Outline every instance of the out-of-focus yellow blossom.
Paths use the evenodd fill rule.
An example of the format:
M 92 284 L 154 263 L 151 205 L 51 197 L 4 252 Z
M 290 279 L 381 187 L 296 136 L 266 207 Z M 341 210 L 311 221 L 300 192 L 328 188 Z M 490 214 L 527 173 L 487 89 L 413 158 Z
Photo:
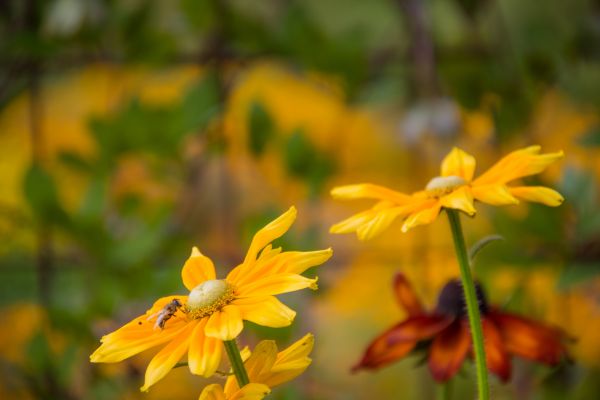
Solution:
M 257 232 L 252 241 L 244 261 L 230 272 L 225 279 L 217 280 L 213 262 L 194 248 L 182 271 L 182 281 L 190 292 L 188 296 L 170 296 L 159 299 L 146 314 L 139 317 L 101 339 L 102 345 L 90 356 L 91 362 L 118 362 L 151 348 L 164 345 L 151 361 L 146 371 L 145 383 L 141 390 L 146 391 L 152 385 L 164 377 L 184 355 L 188 354 L 188 365 L 193 374 L 209 377 L 215 373 L 221 360 L 223 341 L 234 340 L 243 329 L 244 320 L 271 327 L 284 327 L 290 325 L 295 317 L 295 312 L 279 301 L 274 295 L 310 288 L 316 289 L 316 278 L 310 279 L 300 275 L 309 268 L 323 263 L 332 256 L 331 249 L 308 252 L 282 252 L 280 248 L 273 249 L 270 243 L 287 232 L 296 217 L 296 208 L 292 208 Z
M 40 130 L 36 145 L 41 151 L 42 162 L 56 181 L 60 198 L 68 209 L 76 209 L 80 204 L 87 182 L 86 178 L 60 162 L 61 153 L 67 152 L 86 157 L 93 156 L 96 150 L 89 128 L 89 119 L 106 115 L 116 110 L 132 98 L 139 97 L 143 103 L 157 105 L 171 104 L 181 98 L 186 88 L 200 76 L 201 70 L 195 65 L 181 66 L 160 71 L 138 68 L 96 64 L 71 74 L 43 81 L 40 90 L 40 113 L 34 117 L 38 119 Z M 30 96 L 26 92 L 13 99 L 0 113 L 0 189 L 2 195 L 0 206 L 14 214 L 26 211 L 22 190 L 22 180 L 32 160 Z M 133 182 L 138 192 L 156 191 L 156 183 L 146 180 Z M 30 242 L 34 239 L 25 232 L 14 231 L 10 235 L 21 242 Z M 128 175 L 131 164 L 125 163 L 119 171 L 120 176 Z M 4 227 L 8 222 L 0 218 L 0 230 L 9 229 Z M 146 189 L 145 184 L 151 185 L 152 189 Z M 134 166 L 133 175 L 139 170 Z M 163 193 L 169 193 L 169 189 L 163 189 Z
M 286 201 L 306 197 L 308 189 L 306 183 L 291 178 L 285 167 L 285 153 L 289 138 L 300 131 L 316 150 L 331 158 L 338 174 L 353 173 L 371 157 L 377 156 L 379 160 L 391 151 L 388 138 L 381 134 L 381 129 L 370 111 L 348 105 L 338 85 L 327 77 L 297 73 L 273 63 L 259 63 L 240 73 L 232 89 L 224 117 L 225 133 L 228 139 L 228 156 L 240 179 L 239 185 L 244 185 L 245 178 L 253 188 L 258 180 L 264 181 L 265 189 L 253 201 L 272 200 L 274 196 Z M 258 158 L 251 157 L 249 123 L 252 106 L 258 102 L 268 114 L 274 126 L 275 134 L 269 138 L 264 150 Z M 364 158 L 356 157 L 357 150 L 363 152 Z M 339 141 L 343 138 L 345 146 L 339 146 Z M 388 140 L 387 146 L 382 144 Z
M 404 219 L 402 230 L 405 232 L 416 226 L 434 222 L 442 208 L 449 208 L 462 211 L 471 216 L 476 212 L 472 201 L 478 200 L 495 206 L 517 204 L 521 200 L 541 203 L 550 206 L 559 206 L 563 200 L 562 196 L 554 190 L 540 186 L 507 186 L 510 182 L 525 177 L 541 173 L 553 162 L 563 157 L 563 152 L 540 154 L 540 146 L 531 146 L 510 153 L 477 178 L 473 179 L 476 162 L 474 157 L 455 147 L 445 158 L 441 165 L 440 176 L 431 179 L 424 190 L 408 195 L 380 186 L 367 183 L 336 187 L 330 192 L 334 198 L 345 199 L 357 199 L 362 198 L 379 200 L 373 208 L 355 215 L 331 227 L 331 233 L 344 233 L 355 232 L 360 240 L 367 240 L 383 231 L 397 218 Z
M 600 147 L 583 145 L 581 141 L 585 136 L 593 131 L 600 121 L 595 109 L 575 104 L 569 101 L 567 97 L 555 90 L 550 90 L 539 102 L 531 118 L 531 132 L 536 141 L 546 147 L 563 149 L 568 156 L 566 160 L 566 165 L 592 171 L 600 181 Z M 559 171 L 554 171 L 550 179 L 559 179 Z

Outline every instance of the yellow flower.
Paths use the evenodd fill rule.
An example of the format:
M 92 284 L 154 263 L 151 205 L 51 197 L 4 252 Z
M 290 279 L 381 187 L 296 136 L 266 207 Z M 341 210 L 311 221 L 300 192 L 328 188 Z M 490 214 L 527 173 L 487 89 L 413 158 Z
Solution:
M 441 165 L 440 176 L 433 178 L 426 186 L 425 190 L 408 195 L 383 187 L 367 183 L 336 187 L 330 192 L 334 198 L 347 199 L 365 198 L 378 200 L 374 207 L 351 217 L 331 227 L 331 233 L 343 233 L 356 232 L 359 239 L 366 240 L 380 233 L 397 218 L 405 219 L 401 230 L 405 232 L 414 227 L 433 222 L 443 207 L 460 210 L 471 216 L 475 215 L 474 200 L 497 206 L 519 203 L 519 199 L 532 202 L 536 202 L 551 206 L 559 206 L 564 199 L 557 191 L 541 186 L 507 186 L 510 182 L 525 177 L 541 173 L 553 162 L 563 157 L 563 152 L 540 154 L 540 146 L 531 146 L 510 153 L 477 178 L 473 179 L 476 162 L 474 157 L 455 147 L 444 159 Z
M 270 389 L 267 385 L 255 383 L 249 383 L 242 388 L 229 395 L 224 392 L 220 384 L 212 384 L 204 388 L 198 400 L 260 400 L 270 393 Z
M 278 353 L 276 342 L 271 340 L 260 341 L 252 353 L 245 348 L 242 352 L 250 384 L 259 384 L 270 389 L 293 379 L 303 373 L 312 361 L 309 355 L 313 348 L 314 342 L 314 336 L 309 333 L 286 349 Z M 225 400 L 238 399 L 240 390 L 235 376 L 229 376 L 220 397 L 208 397 L 207 392 L 216 393 L 222 388 L 218 385 L 212 385 L 205 387 L 199 399 L 221 399 Z M 262 397 L 257 396 L 252 398 L 261 399 Z M 242 390 L 246 389 L 248 384 Z
M 190 370 L 194 374 L 208 377 L 214 374 L 221 360 L 223 341 L 232 340 L 242 331 L 244 320 L 271 327 L 282 327 L 290 325 L 296 313 L 279 301 L 275 295 L 307 288 L 317 289 L 316 280 L 299 275 L 309 268 L 323 263 L 333 255 L 331 249 L 308 252 L 282 252 L 281 248 L 273 249 L 270 243 L 287 231 L 296 218 L 296 208 L 292 208 L 257 232 L 254 237 L 244 261 L 230 272 L 225 279 L 217 280 L 213 262 L 195 247 L 182 270 L 183 283 L 189 291 L 189 295 L 171 296 L 161 298 L 143 315 L 136 318 L 119 329 L 101 338 L 102 345 L 90 356 L 91 362 L 118 362 L 153 347 L 166 344 L 152 359 L 146 372 L 143 392 L 167 374 L 186 353 Z

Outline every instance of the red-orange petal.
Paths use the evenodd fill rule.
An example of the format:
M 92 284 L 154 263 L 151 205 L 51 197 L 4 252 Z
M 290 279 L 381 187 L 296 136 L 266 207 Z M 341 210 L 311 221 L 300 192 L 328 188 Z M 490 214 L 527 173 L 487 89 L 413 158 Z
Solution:
M 566 349 L 563 342 L 566 338 L 564 333 L 559 329 L 513 314 L 502 312 L 495 310 L 491 310 L 488 314 L 498 328 L 503 339 L 506 350 L 510 353 L 529 359 L 550 365 L 555 365 L 559 363 L 562 358 L 566 356 Z
M 420 315 L 406 320 L 390 328 L 371 342 L 360 361 L 351 369 L 354 371 L 361 369 L 377 369 L 402 358 L 408 354 L 414 347 L 419 340 L 430 338 L 445 328 L 452 322 L 452 318 L 426 315 Z
M 486 359 L 487 368 L 501 379 L 501 381 L 506 382 L 510 378 L 511 372 L 511 363 L 509 355 L 505 348 L 500 331 L 492 320 L 484 318 L 482 321 Z
M 405 275 L 401 273 L 397 273 L 394 280 L 394 292 L 397 300 L 401 307 L 405 309 L 409 316 L 414 316 L 423 314 L 424 310 L 422 305 L 417 296 L 412 286 L 407 279 Z
M 429 368 L 434 379 L 439 382 L 447 381 L 457 373 L 469 351 L 471 345 L 469 332 L 466 326 L 462 321 L 457 320 L 436 336 L 431 346 L 428 362 Z

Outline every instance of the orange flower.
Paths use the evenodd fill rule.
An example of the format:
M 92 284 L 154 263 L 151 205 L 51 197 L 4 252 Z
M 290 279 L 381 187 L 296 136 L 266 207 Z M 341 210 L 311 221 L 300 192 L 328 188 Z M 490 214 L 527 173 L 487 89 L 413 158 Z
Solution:
M 323 263 L 332 256 L 332 249 L 308 252 L 282 252 L 280 248 L 273 249 L 270 243 L 287 231 L 296 218 L 296 208 L 292 208 L 256 233 L 244 261 L 230 272 L 225 279 L 217 280 L 213 262 L 195 247 L 182 270 L 183 283 L 189 291 L 189 295 L 170 296 L 159 299 L 145 315 L 139 316 L 116 331 L 103 337 L 102 344 L 90 357 L 92 362 L 118 362 L 158 345 L 165 345 L 150 362 L 145 377 L 144 391 L 167 374 L 186 353 L 190 370 L 194 374 L 208 377 L 214 374 L 221 360 L 223 342 L 236 338 L 242 330 L 244 320 L 271 327 L 282 327 L 290 325 L 296 313 L 279 301 L 274 295 L 310 288 L 316 289 L 316 279 L 310 279 L 301 275 L 306 269 Z
M 473 203 L 475 199 L 496 206 L 520 203 L 518 199 L 545 204 L 549 206 L 559 206 L 564 199 L 557 191 L 541 186 L 507 186 L 510 182 L 525 177 L 541 173 L 553 162 L 563 157 L 563 152 L 540 154 L 540 146 L 532 146 L 510 153 L 477 178 L 473 179 L 476 162 L 474 157 L 455 147 L 444 159 L 441 165 L 440 176 L 431 179 L 424 190 L 408 195 L 383 187 L 367 183 L 336 187 L 330 192 L 334 198 L 345 199 L 365 198 L 378 200 L 374 207 L 351 217 L 331 227 L 331 233 L 343 233 L 356 232 L 359 239 L 364 240 L 370 239 L 384 230 L 397 218 L 405 219 L 401 230 L 405 232 L 416 226 L 430 223 L 434 221 L 443 207 L 460 210 L 471 216 L 476 213 Z
M 428 366 L 435 380 L 443 382 L 453 377 L 471 352 L 471 342 L 462 287 L 458 280 L 451 280 L 441 291 L 436 308 L 429 313 L 425 310 L 404 275 L 398 274 L 395 279 L 394 288 L 398 302 L 407 310 L 408 318 L 390 328 L 371 342 L 359 363 L 353 367 L 353 371 L 361 369 L 376 369 L 405 357 L 421 342 L 428 343 Z M 511 374 L 511 354 L 549 365 L 556 365 L 567 355 L 564 343 L 566 336 L 560 329 L 548 326 L 535 321 L 488 306 L 483 292 L 480 286 L 476 286 L 482 320 L 485 343 L 486 360 L 488 368 L 503 381 L 507 381 Z

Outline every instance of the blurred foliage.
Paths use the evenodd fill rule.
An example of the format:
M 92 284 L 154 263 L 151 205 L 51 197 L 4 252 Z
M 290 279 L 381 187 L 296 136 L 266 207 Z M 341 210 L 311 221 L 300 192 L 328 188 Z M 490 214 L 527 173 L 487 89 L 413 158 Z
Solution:
M 446 227 L 442 222 L 405 236 L 397 229 L 371 243 L 357 243 L 355 237 L 331 237 L 326 229 L 354 206 L 329 201 L 328 190 L 335 184 L 370 181 L 407 191 L 423 187 L 450 146 L 457 144 L 477 156 L 480 171 L 501 155 L 524 144 L 539 143 L 548 151 L 565 149 L 565 162 L 539 179 L 563 192 L 567 202 L 557 210 L 529 205 L 487 210 L 465 224 L 471 244 L 493 233 L 506 238 L 482 248 L 474 267 L 494 302 L 559 325 L 578 340 L 572 345 L 575 364 L 552 371 L 519 363 L 514 384 L 494 387 L 497 398 L 593 398 L 598 397 L 600 305 L 600 140 L 598 114 L 600 103 L 600 8 L 596 2 L 584 0 L 544 2 L 455 0 L 300 1 L 170 0 L 11 0 L 0 2 L 0 233 L 0 303 L 6 324 L 0 339 L 0 398 L 123 399 L 195 398 L 206 381 L 179 368 L 147 395 L 137 392 L 149 354 L 117 365 L 91 366 L 87 360 L 99 337 L 144 310 L 157 296 L 183 292 L 178 272 L 192 245 L 197 245 L 226 270 L 238 264 L 254 231 L 293 202 L 298 206 L 300 222 L 282 244 L 289 248 L 335 247 L 335 256 L 320 278 L 321 292 L 285 299 L 298 312 L 298 320 L 290 329 L 274 331 L 251 326 L 248 342 L 267 336 L 290 342 L 310 329 L 317 337 L 314 366 L 296 384 L 273 391 L 275 399 L 337 399 L 386 398 L 403 386 L 407 398 L 434 398 L 427 372 L 409 360 L 374 374 L 350 375 L 347 371 L 375 333 L 395 322 L 398 312 L 389 289 L 394 271 L 403 269 L 431 304 L 438 289 L 457 272 Z M 455 398 L 466 398 L 472 384 L 468 370 L 454 385 Z

